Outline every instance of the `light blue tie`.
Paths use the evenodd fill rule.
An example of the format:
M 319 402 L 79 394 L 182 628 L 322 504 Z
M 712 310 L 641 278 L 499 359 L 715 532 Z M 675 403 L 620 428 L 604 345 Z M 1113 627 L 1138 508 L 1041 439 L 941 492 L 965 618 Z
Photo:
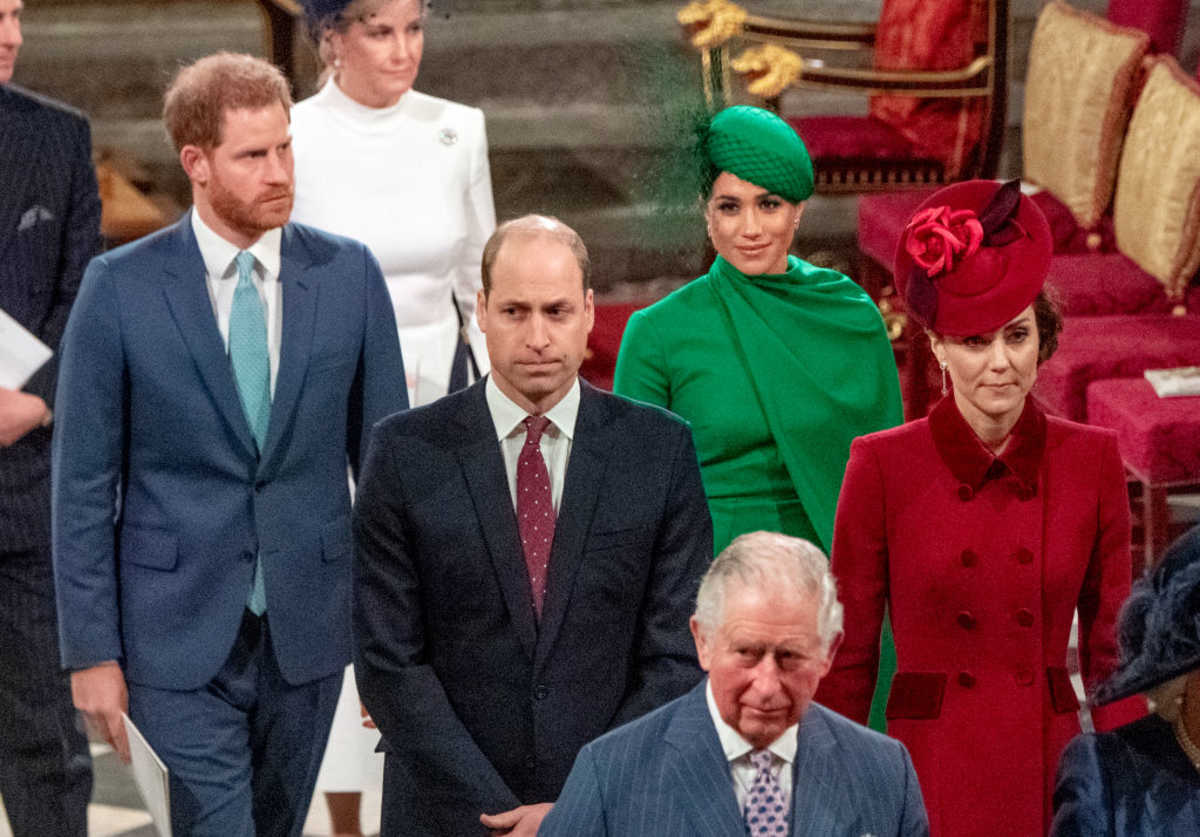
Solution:
M 240 251 L 235 258 L 238 274 L 238 282 L 234 294 L 229 323 L 229 353 L 242 406 L 258 449 L 261 455 L 267 434 L 271 404 L 270 385 L 270 367 L 264 306 L 253 281 L 254 256 L 249 251 Z M 264 614 L 267 604 L 260 557 L 255 564 L 253 583 L 247 606 L 256 615 Z

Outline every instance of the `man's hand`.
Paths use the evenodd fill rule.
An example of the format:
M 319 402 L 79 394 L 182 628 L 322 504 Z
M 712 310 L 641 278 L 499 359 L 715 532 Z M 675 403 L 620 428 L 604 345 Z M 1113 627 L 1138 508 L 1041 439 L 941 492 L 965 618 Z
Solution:
M 121 715 L 128 710 L 128 694 L 122 671 L 117 662 L 108 661 L 89 668 L 73 672 L 71 676 L 72 697 L 75 707 L 83 713 L 88 724 L 109 743 L 126 764 L 130 761 L 129 747 Z
M 0 388 L 0 447 L 9 447 L 32 430 L 48 422 L 49 411 L 44 400 L 38 396 L 14 390 Z
M 529 805 L 523 805 L 511 810 L 493 815 L 483 814 L 480 818 L 481 823 L 497 835 L 511 835 L 511 837 L 535 837 L 541 822 L 551 809 L 553 803 L 541 803 Z

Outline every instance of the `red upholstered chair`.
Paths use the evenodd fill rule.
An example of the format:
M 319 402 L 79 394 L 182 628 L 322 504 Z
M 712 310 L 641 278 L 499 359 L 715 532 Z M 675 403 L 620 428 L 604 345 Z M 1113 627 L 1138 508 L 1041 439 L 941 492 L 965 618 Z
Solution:
M 1106 13 L 1107 19 L 1119 25 L 1137 28 L 1148 33 L 1151 39 L 1151 52 L 1177 55 L 1181 42 L 1188 9 L 1187 0 L 1109 0 Z
M 806 116 L 790 119 L 805 140 L 814 164 L 817 191 L 827 193 L 913 188 L 995 173 L 1002 136 L 1006 89 L 1007 0 L 884 0 L 878 23 L 832 23 L 756 15 L 727 0 L 699 0 L 681 10 L 679 16 L 701 53 L 705 93 L 714 108 L 751 97 L 779 111 L 782 93 L 790 87 L 835 90 L 871 96 L 868 116 Z M 870 66 L 840 66 L 838 58 L 871 49 Z M 813 52 L 827 57 L 812 59 Z

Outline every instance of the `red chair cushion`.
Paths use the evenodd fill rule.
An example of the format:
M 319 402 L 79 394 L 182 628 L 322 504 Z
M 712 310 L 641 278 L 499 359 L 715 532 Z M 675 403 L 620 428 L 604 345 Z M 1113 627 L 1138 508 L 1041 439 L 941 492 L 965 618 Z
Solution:
M 1200 481 L 1200 397 L 1181 397 L 1159 398 L 1145 378 L 1095 381 L 1087 387 L 1087 411 L 1090 423 L 1116 430 L 1123 459 L 1139 478 L 1151 484 L 1190 483 Z
M 869 117 L 843 116 L 811 116 L 788 120 L 802 138 L 815 166 L 820 167 L 821 161 L 841 160 L 870 162 L 874 161 L 905 162 L 915 159 L 916 155 L 912 144 L 893 128 L 882 121 Z
M 905 226 L 919 204 L 937 190 L 931 189 L 916 190 L 864 196 L 859 199 L 857 238 L 859 250 L 871 258 L 890 273 L 893 269 L 897 247 Z
M 1047 282 L 1056 292 L 1062 313 L 1067 316 L 1086 316 L 1126 314 L 1170 313 L 1173 307 L 1167 298 L 1162 284 L 1120 253 L 1099 253 L 1093 254 L 1057 256 L 1052 259 Z
M 654 300 L 645 300 L 633 303 L 609 303 L 596 305 L 594 325 L 588 339 L 588 351 L 580 368 L 580 375 L 593 385 L 602 389 L 611 390 L 615 371 L 615 365 L 623 334 L 628 321 L 633 312 L 650 304 Z
M 1088 421 L 1086 387 L 1094 381 L 1116 378 L 1139 378 L 1147 368 L 1166 368 L 1200 364 L 1200 316 L 1178 316 L 1155 314 L 1068 318 L 1055 355 L 1040 367 L 1034 393 L 1041 403 L 1053 413 L 1078 421 Z
M 1080 253 L 1113 252 L 1117 250 L 1111 215 L 1107 213 L 1101 217 L 1100 223 L 1093 230 L 1086 229 L 1079 225 L 1070 209 L 1046 189 L 1032 195 L 1031 199 L 1042 211 L 1050 225 L 1055 254 Z
M 1109 0 L 1106 16 L 1108 20 L 1118 25 L 1138 28 L 1151 36 L 1151 53 L 1177 54 L 1186 20 L 1188 4 L 1185 0 Z

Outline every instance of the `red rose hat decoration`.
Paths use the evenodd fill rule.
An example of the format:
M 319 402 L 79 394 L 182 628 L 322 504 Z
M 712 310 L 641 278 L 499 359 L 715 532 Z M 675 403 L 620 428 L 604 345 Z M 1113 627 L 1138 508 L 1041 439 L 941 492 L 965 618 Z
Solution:
M 919 207 L 907 225 L 899 243 L 894 272 L 896 289 L 919 324 L 942 335 L 967 336 L 994 331 L 1030 305 L 1042 288 L 1049 266 L 1052 244 L 1048 223 L 1036 205 L 1020 192 L 1019 180 L 1003 184 L 993 181 L 975 180 L 954 184 L 937 191 Z

